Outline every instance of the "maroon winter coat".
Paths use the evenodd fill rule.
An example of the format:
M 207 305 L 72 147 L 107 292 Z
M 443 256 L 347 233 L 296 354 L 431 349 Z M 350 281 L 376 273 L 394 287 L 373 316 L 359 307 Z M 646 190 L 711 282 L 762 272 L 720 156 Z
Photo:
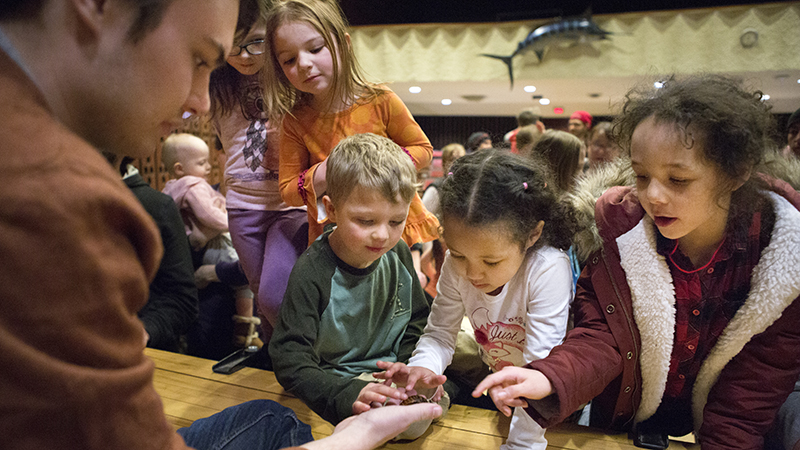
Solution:
M 655 236 L 653 222 L 646 217 L 631 187 L 614 187 L 606 191 L 596 203 L 595 214 L 602 245 L 588 259 L 580 279 L 573 307 L 575 327 L 562 345 L 555 348 L 547 358 L 533 362 L 528 366 L 542 372 L 553 384 L 555 394 L 539 401 L 529 401 L 528 413 L 544 427 L 558 423 L 592 398 L 592 416 L 602 418 L 600 425 L 612 429 L 625 430 L 651 416 L 656 411 L 664 391 L 674 331 L 674 292 L 668 266 L 655 252 Z M 751 290 L 745 303 L 730 322 L 703 364 L 692 392 L 692 405 L 696 431 L 704 449 L 762 448 L 764 435 L 772 424 L 776 413 L 792 389 L 800 371 L 800 284 L 800 194 L 783 181 L 769 180 L 776 194 L 770 193 L 776 206 L 776 222 L 770 243 L 763 252 L 753 276 Z M 623 267 L 634 268 L 629 277 Z

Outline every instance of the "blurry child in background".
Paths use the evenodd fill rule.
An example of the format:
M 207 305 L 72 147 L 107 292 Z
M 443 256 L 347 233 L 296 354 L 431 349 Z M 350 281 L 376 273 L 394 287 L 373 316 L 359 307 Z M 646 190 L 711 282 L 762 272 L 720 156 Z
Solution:
M 282 198 L 290 205 L 308 205 L 309 243 L 321 235 L 327 216 L 320 200 L 326 191 L 326 158 L 337 143 L 347 136 L 360 133 L 372 133 L 389 138 L 403 148 L 418 169 L 428 166 L 432 158 L 432 147 L 428 139 L 398 96 L 387 88 L 366 81 L 356 60 L 343 15 L 334 2 L 289 0 L 275 5 L 267 14 L 266 58 L 262 81 L 266 93 L 265 108 L 273 119 L 282 120 L 280 143 L 280 186 Z M 426 210 L 416 192 L 413 197 L 403 236 L 407 245 L 434 240 L 438 235 L 438 220 Z
M 554 187 L 561 197 L 570 192 L 575 184 L 576 178 L 581 172 L 584 163 L 581 156 L 585 146 L 581 140 L 572 134 L 558 130 L 548 130 L 536 144 L 532 152 L 532 158 L 536 161 L 545 160 L 549 166 L 554 178 Z M 567 252 L 572 270 L 573 278 L 573 283 L 577 283 L 581 269 L 580 261 L 574 249 L 571 245 Z
M 541 137 L 543 132 L 535 125 L 528 125 L 519 129 L 515 137 L 516 152 L 511 153 L 517 153 L 523 156 L 529 155 L 532 151 L 535 145 Z
M 441 151 L 442 169 L 443 176 L 430 184 L 426 189 L 423 194 L 422 200 L 427 210 L 440 217 L 439 198 L 439 190 L 444 179 L 447 175 L 453 162 L 457 159 L 466 154 L 465 148 L 460 144 L 454 142 L 443 147 Z
M 572 275 L 569 260 L 564 251 L 569 247 L 575 226 L 567 206 L 559 201 L 559 192 L 551 183 L 546 165 L 504 151 L 485 150 L 462 157 L 455 162 L 442 187 L 441 198 L 443 234 L 448 250 L 428 323 L 408 365 L 383 361 L 377 364 L 386 371 L 375 376 L 415 390 L 436 388 L 446 380 L 442 374 L 450 362 L 456 347 L 456 339 L 465 313 L 471 323 L 485 364 L 496 372 L 507 366 L 521 366 L 547 356 L 551 349 L 562 342 L 566 334 L 569 306 L 573 296 Z M 547 445 L 543 429 L 526 414 L 522 408 L 516 408 L 507 441 L 501 449 L 545 449 Z
M 611 138 L 612 134 L 612 126 L 611 122 L 599 122 L 591 129 L 587 143 L 587 151 L 589 163 L 589 170 L 594 170 L 618 157 L 621 153 L 621 149 L 617 143 Z
M 290 207 L 281 199 L 278 183 L 278 130 L 269 122 L 263 108 L 263 97 L 259 82 L 259 73 L 264 66 L 264 40 L 266 32 L 263 17 L 253 17 L 238 24 L 233 50 L 226 60 L 226 64 L 212 72 L 210 86 L 211 108 L 211 121 L 225 153 L 224 180 L 231 237 L 252 290 L 256 297 L 258 311 L 266 320 L 261 323 L 262 335 L 266 341 L 271 334 L 293 265 L 307 245 L 307 224 L 305 208 Z
M 416 171 L 412 162 L 398 145 L 386 138 L 371 133 L 347 137 L 337 145 L 327 160 L 328 173 L 327 193 L 322 200 L 334 227 L 326 231 L 298 260 L 293 270 L 270 346 L 275 375 L 284 388 L 301 399 L 321 417 L 335 424 L 350 416 L 381 406 L 388 400 L 397 403 L 407 398 L 407 393 L 372 377 L 377 361 L 406 362 L 423 330 L 430 310 L 412 264 L 409 248 L 401 239 L 410 204 L 416 191 Z M 406 432 L 403 438 L 416 438 L 427 429 L 429 420 Z
M 171 177 L 162 191 L 173 198 L 181 213 L 191 247 L 196 252 L 203 252 L 203 264 L 210 265 L 220 262 L 234 262 L 238 260 L 238 256 L 232 245 L 228 229 L 228 224 L 225 198 L 208 183 L 207 178 L 211 170 L 208 145 L 199 137 L 189 134 L 173 134 L 166 138 L 162 147 L 162 160 Z M 253 316 L 253 293 L 245 286 L 235 289 L 236 314 L 232 317 L 236 324 L 234 328 L 235 345 L 242 347 L 254 345 L 260 348 L 263 344 L 259 338 L 255 327 L 260 324 L 260 320 Z
M 482 131 L 476 131 L 469 136 L 464 146 L 467 153 L 472 153 L 481 150 L 485 149 L 489 149 L 493 147 L 491 136 L 487 133 Z
M 541 120 L 541 116 L 532 108 L 528 108 L 519 113 L 516 118 L 518 127 L 505 134 L 504 141 L 510 144 L 510 149 L 511 153 L 519 153 L 517 138 L 519 131 L 523 128 L 530 125 L 534 125 L 540 133 L 538 134 L 544 133 L 545 127 Z
M 583 144 L 580 139 L 572 134 L 558 130 L 547 130 L 533 147 L 533 153 L 538 155 L 548 163 L 555 179 L 556 188 L 563 193 L 569 192 L 581 170 L 583 165 L 581 158 Z
M 453 162 L 466 154 L 464 146 L 458 143 L 450 143 L 442 148 L 441 152 L 442 170 L 443 176 L 432 183 L 428 186 L 423 194 L 422 199 L 423 203 L 427 210 L 435 214 L 437 218 L 441 218 L 441 214 L 439 202 L 439 191 L 444 180 L 448 175 Z M 436 285 L 444 259 L 446 247 L 441 236 L 435 240 L 424 244 L 423 251 L 421 257 L 421 267 L 428 280 L 424 287 L 425 291 L 429 294 L 431 299 L 436 296 Z

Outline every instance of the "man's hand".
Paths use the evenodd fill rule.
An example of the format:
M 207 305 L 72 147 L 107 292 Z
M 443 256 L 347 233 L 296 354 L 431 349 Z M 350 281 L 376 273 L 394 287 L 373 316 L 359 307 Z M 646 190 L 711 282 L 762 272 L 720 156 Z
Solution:
M 431 420 L 442 415 L 442 408 L 434 403 L 419 403 L 419 404 L 404 406 L 394 405 L 373 409 L 361 414 L 349 417 L 337 425 L 332 435 L 323 439 L 305 444 L 301 447 L 309 450 L 366 450 L 375 448 L 407 429 L 412 423 L 422 420 Z

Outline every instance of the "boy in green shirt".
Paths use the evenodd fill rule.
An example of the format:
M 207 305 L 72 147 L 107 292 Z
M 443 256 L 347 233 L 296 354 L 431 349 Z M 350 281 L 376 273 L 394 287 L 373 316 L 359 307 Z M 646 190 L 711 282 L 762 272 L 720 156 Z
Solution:
M 318 238 L 298 260 L 292 271 L 269 349 L 277 379 L 287 391 L 297 396 L 319 415 L 334 424 L 354 414 L 362 413 L 387 401 L 397 403 L 409 397 L 404 390 L 373 381 L 370 373 L 378 371 L 376 361 L 408 361 L 427 320 L 429 307 L 413 266 L 409 248 L 401 239 L 410 204 L 416 188 L 416 171 L 412 161 L 397 144 L 386 138 L 371 134 L 359 134 L 342 140 L 327 159 L 327 194 L 322 198 L 328 217 L 337 225 Z

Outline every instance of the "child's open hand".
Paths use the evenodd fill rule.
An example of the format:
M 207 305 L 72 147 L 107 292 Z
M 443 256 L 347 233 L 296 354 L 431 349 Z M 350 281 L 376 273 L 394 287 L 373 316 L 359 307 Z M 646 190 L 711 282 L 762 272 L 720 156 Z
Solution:
M 413 366 L 410 367 L 401 362 L 391 363 L 382 361 L 378 361 L 377 366 L 385 371 L 372 374 L 376 378 L 390 380 L 399 386 L 403 386 L 408 390 L 419 388 L 434 388 L 443 384 L 447 378 L 443 375 L 437 375 L 432 371 L 426 368 Z
M 386 403 L 398 405 L 402 401 L 408 398 L 404 388 L 395 388 L 391 386 L 391 379 L 381 383 L 370 383 L 362 389 L 352 407 L 353 414 L 360 414 L 374 408 L 382 406 Z
M 488 390 L 490 396 L 497 407 L 505 416 L 510 416 L 512 412 L 511 408 L 527 406 L 527 402 L 521 398 L 541 399 L 553 393 L 553 387 L 550 381 L 539 371 L 520 367 L 507 366 L 500 371 L 486 377 L 473 391 L 472 396 L 478 398 L 484 391 Z

